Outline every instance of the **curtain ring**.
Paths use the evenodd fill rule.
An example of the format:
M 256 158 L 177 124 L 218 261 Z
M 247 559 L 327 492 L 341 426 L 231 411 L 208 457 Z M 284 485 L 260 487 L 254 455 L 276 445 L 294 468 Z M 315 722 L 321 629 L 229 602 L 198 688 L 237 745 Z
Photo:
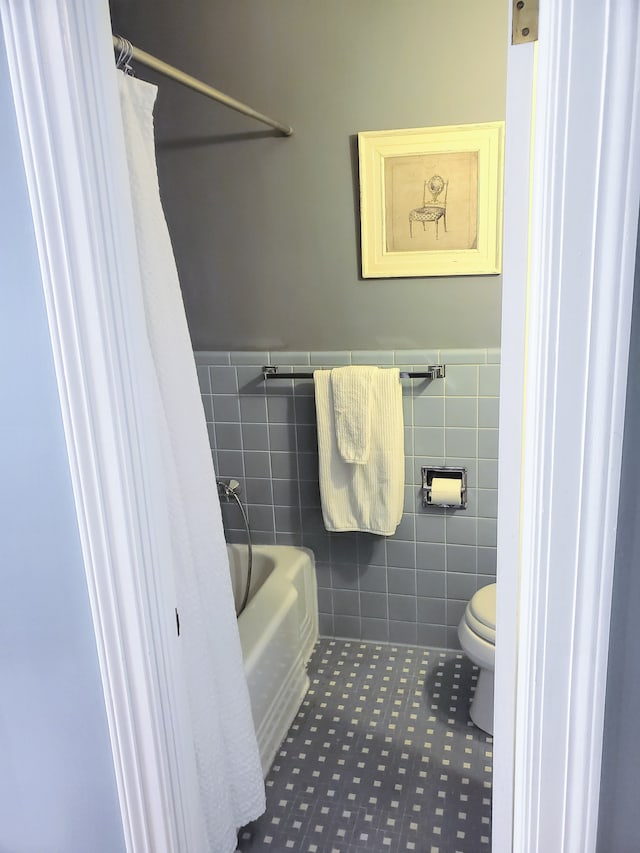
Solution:
M 130 41 L 120 36 L 117 35 L 119 52 L 116 61 L 116 67 L 122 70 L 128 75 L 133 76 L 134 72 L 130 63 L 133 58 L 133 46 Z

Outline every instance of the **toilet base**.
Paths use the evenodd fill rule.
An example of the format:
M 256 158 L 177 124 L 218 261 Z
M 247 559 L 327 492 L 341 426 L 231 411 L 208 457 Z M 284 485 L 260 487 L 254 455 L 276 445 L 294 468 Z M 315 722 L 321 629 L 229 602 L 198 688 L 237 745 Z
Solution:
M 470 715 L 471 719 L 476 726 L 491 735 L 493 735 L 494 688 L 494 672 L 491 670 L 480 668 L 479 675 L 473 699 L 470 708 Z

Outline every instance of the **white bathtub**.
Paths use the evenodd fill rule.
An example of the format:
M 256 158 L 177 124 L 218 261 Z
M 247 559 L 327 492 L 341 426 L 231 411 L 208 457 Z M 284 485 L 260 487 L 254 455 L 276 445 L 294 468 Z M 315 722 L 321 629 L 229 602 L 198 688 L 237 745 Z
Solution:
M 306 666 L 318 636 L 317 588 L 313 553 L 307 549 L 287 546 L 254 546 L 251 589 L 248 605 L 237 621 L 263 772 L 265 777 L 309 687 Z M 247 548 L 243 545 L 227 545 L 236 607 L 242 600 L 246 576 Z

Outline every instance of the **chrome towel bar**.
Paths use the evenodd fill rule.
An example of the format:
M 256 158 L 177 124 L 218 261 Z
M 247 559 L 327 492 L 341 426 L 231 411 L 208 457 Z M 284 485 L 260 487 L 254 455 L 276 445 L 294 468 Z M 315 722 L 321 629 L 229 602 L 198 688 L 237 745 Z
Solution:
M 400 371 L 400 378 L 413 379 L 440 379 L 445 378 L 445 365 L 428 365 L 424 370 L 416 371 Z M 311 372 L 279 372 L 278 366 L 267 365 L 262 367 L 262 374 L 265 381 L 268 379 L 312 379 L 314 374 Z

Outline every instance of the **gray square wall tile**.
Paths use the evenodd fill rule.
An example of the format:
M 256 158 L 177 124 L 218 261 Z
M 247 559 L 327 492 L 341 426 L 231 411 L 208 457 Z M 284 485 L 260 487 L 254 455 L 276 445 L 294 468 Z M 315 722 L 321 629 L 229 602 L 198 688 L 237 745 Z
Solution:
M 416 517 L 416 526 L 417 540 L 421 542 L 440 543 L 445 544 L 445 516 L 439 511 L 426 508 L 423 514 Z
M 196 369 L 201 394 L 211 394 L 211 385 L 208 365 L 202 365 L 198 364 Z
M 209 423 L 213 422 L 214 417 L 213 414 L 213 399 L 210 395 L 206 394 L 202 394 L 201 397 L 204 412 L 206 421 Z
M 210 374 L 211 390 L 213 394 L 238 394 L 238 388 L 236 368 L 231 366 L 212 366 L 209 370 Z
M 360 599 L 357 591 L 348 590 L 334 589 L 333 594 L 333 600 L 334 612 L 336 615 L 355 616 L 360 616 Z
M 229 450 L 242 450 L 242 439 L 240 425 L 236 423 L 219 423 L 215 425 L 216 448 L 220 449 Z
M 389 639 L 391 642 L 414 645 L 417 641 L 417 626 L 415 622 L 400 622 L 393 620 L 389 620 Z
M 333 601 L 331 589 L 323 588 L 319 587 L 317 592 L 318 596 L 318 605 L 319 613 L 333 613 Z
M 415 568 L 416 562 L 416 551 L 415 542 L 397 541 L 390 538 L 387 542 L 387 565 L 400 568 Z
M 446 578 L 447 586 L 447 597 L 460 600 L 469 601 L 476 591 L 476 579 L 475 575 L 467 573 L 461 573 L 447 572 Z
M 447 546 L 447 571 L 471 573 L 476 573 L 477 569 L 477 547 L 466 545 L 452 545 Z
M 245 461 L 244 456 L 242 451 L 224 450 L 218 450 L 216 455 L 217 461 L 217 475 L 221 477 L 232 477 L 237 479 L 243 477 L 245 473 L 244 467 Z
M 267 397 L 267 416 L 269 423 L 274 423 L 289 424 L 294 422 L 295 413 L 293 397 L 289 395 L 275 394 L 269 393 Z
M 243 423 L 267 423 L 267 405 L 265 396 L 255 396 L 240 396 L 239 403 L 240 417 Z M 215 398 L 214 400 L 214 409 L 215 407 Z
M 452 427 L 471 427 L 476 428 L 478 423 L 478 401 L 476 397 L 448 397 L 446 401 L 445 412 L 445 424 L 447 428 Z
M 445 432 L 444 428 L 436 427 L 419 427 L 414 430 L 414 452 L 415 456 L 434 457 L 444 456 L 445 450 Z
M 240 399 L 235 395 L 216 395 L 211 398 L 212 402 L 213 417 L 216 423 L 240 423 Z
M 267 390 L 267 383 L 263 378 L 259 365 L 238 365 L 235 369 L 237 374 L 238 382 L 238 389 L 241 394 L 251 394 L 264 395 Z
M 417 599 L 417 621 L 421 623 L 433 624 L 446 625 L 446 602 L 445 598 L 421 597 Z
M 454 628 L 458 626 L 466 608 L 468 602 L 463 600 L 460 601 L 449 598 L 447 601 L 447 625 Z
M 358 561 L 360 565 L 366 566 L 370 565 L 381 566 L 386 566 L 387 562 L 386 552 L 387 538 L 365 533 L 357 533 Z
M 268 445 L 271 450 L 276 451 L 284 451 L 293 452 L 297 451 L 296 432 L 294 424 L 270 424 L 268 428 Z
M 446 555 L 447 549 L 445 544 L 441 544 L 426 542 L 418 542 L 416 545 L 416 561 L 418 573 L 425 571 L 433 573 L 436 572 L 444 572 L 446 568 Z
M 274 520 L 274 512 L 273 507 L 269 506 L 249 504 L 248 509 L 249 522 L 252 529 L 259 531 L 275 531 Z
M 480 489 L 478 492 L 478 516 L 481 517 L 497 518 L 497 509 L 498 493 L 497 489 Z
M 407 622 L 415 622 L 417 617 L 417 601 L 415 595 L 402 595 L 390 593 L 388 597 L 389 607 L 389 618 L 392 620 Z
M 499 398 L 495 397 L 482 397 L 478 399 L 478 426 L 486 428 L 498 428 L 499 422 Z
M 445 572 L 419 571 L 417 574 L 417 595 L 422 597 L 435 598 L 445 600 L 446 596 L 446 576 Z
M 299 483 L 295 480 L 284 480 L 274 479 L 267 481 L 272 489 L 273 503 L 278 506 L 299 506 L 300 496 Z
M 479 546 L 477 550 L 477 568 L 479 576 L 482 575 L 490 575 L 495 579 L 497 563 L 497 550 L 495 547 Z
M 478 454 L 478 434 L 477 430 L 470 428 L 452 426 L 446 428 L 444 432 L 445 444 L 445 450 L 448 457 L 453 456 L 464 458 L 476 458 Z
M 251 424 L 243 424 L 241 430 L 243 446 L 246 450 L 255 451 L 270 451 L 268 427 L 264 424 Z
M 271 468 L 274 478 L 281 479 L 297 479 L 299 475 L 298 472 L 298 462 L 296 454 L 288 452 L 271 451 L 266 453 L 270 458 L 271 464 Z
M 272 485 L 272 481 L 269 479 L 245 478 L 245 496 L 248 503 L 269 505 L 272 506 L 274 502 L 274 498 Z
M 447 365 L 445 385 L 446 393 L 446 397 L 457 396 L 477 396 L 478 392 L 478 367 L 470 365 Z
M 496 519 L 486 518 L 478 518 L 478 545 L 483 546 L 491 546 L 495 547 L 497 544 L 497 523 Z
M 384 593 L 386 598 L 387 588 L 387 574 L 385 566 L 370 565 L 361 568 L 359 576 L 359 585 L 361 592 L 366 591 Z
M 451 648 L 447 641 L 447 628 L 443 625 L 433 625 L 417 624 L 417 641 L 420 645 L 436 649 L 441 648 Z
M 473 517 L 468 518 L 456 515 L 447 517 L 446 522 L 446 538 L 447 544 L 465 545 L 476 546 L 477 542 L 477 519 Z
M 478 467 L 478 488 L 493 488 L 497 489 L 498 485 L 498 464 L 497 460 L 479 460 Z
M 331 539 L 331 545 L 332 561 L 336 563 L 346 564 L 350 569 L 350 573 L 355 576 L 358 557 L 357 542 L 357 538 L 355 533 L 345 533 L 341 534 L 332 534 Z
M 416 593 L 416 571 L 412 569 L 407 569 L 388 567 L 387 572 L 388 589 L 390 593 L 413 596 L 415 597 Z
M 488 396 L 499 396 L 500 376 L 500 365 L 484 365 L 479 368 L 479 394 L 481 397 Z
M 275 506 L 273 509 L 275 520 L 275 528 L 277 532 L 300 532 L 300 511 L 298 506 Z
M 414 400 L 413 409 L 414 427 L 444 427 L 445 421 L 445 397 L 421 397 Z
M 361 622 L 360 617 L 356 616 L 342 615 L 336 614 L 333 618 L 333 636 L 338 637 L 343 637 L 348 638 L 359 637 L 361 632 Z
M 389 624 L 387 619 L 375 618 L 367 618 L 363 616 L 361 619 L 361 629 L 362 639 L 377 642 L 388 642 L 389 638 Z
M 478 430 L 478 458 L 498 459 L 498 429 L 485 429 L 483 428 Z
M 388 619 L 388 600 L 386 595 L 379 593 L 369 592 L 360 590 L 360 606 L 362 617 Z
M 245 472 L 247 477 L 264 478 L 271 478 L 271 455 L 265 451 L 249 451 L 245 449 L 242 455 L 244 463 Z

